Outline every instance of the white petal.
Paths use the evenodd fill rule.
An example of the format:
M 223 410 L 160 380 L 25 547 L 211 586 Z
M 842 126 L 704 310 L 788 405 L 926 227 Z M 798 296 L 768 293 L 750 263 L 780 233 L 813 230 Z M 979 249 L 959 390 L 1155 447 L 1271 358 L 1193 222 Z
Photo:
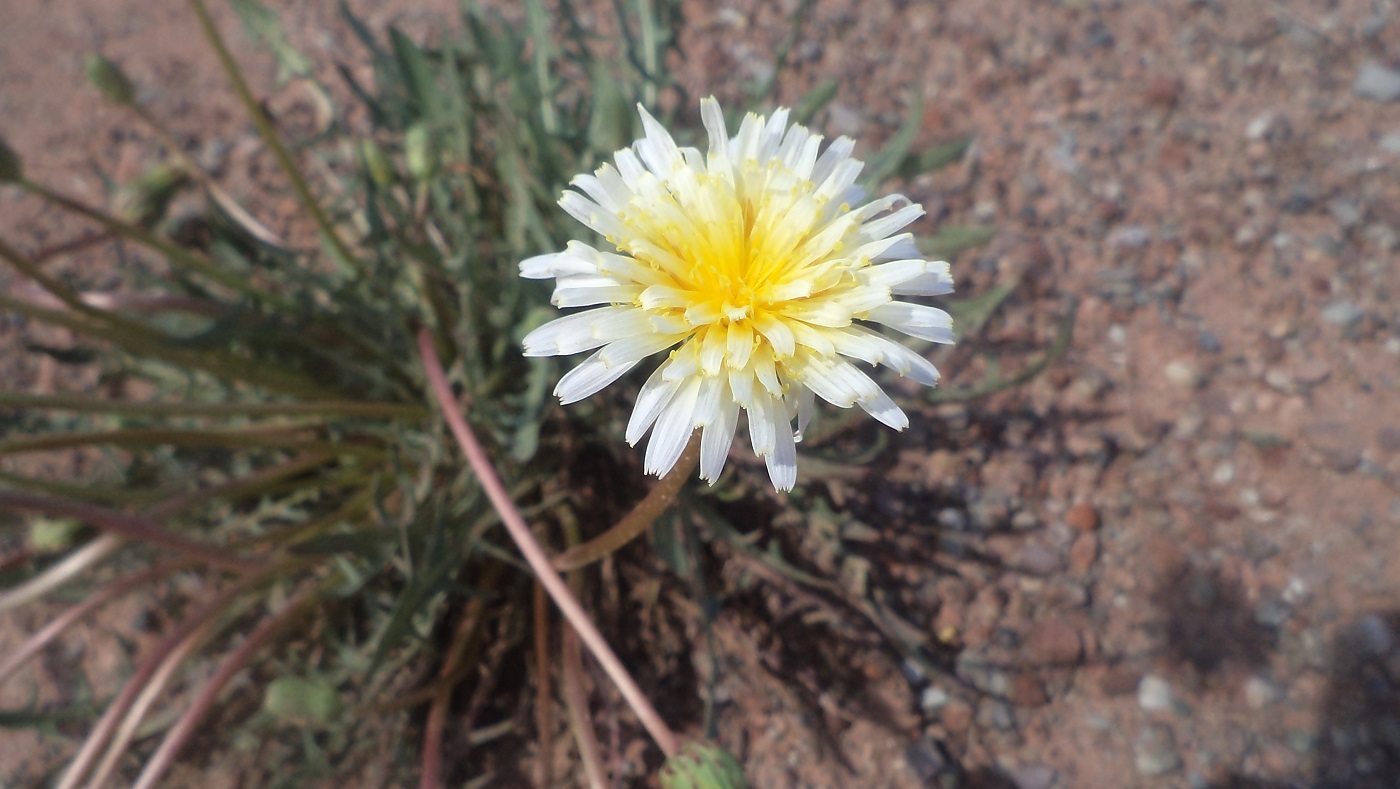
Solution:
M 565 308 L 592 306 L 602 304 L 623 304 L 630 305 L 640 289 L 635 284 L 618 282 L 610 277 L 579 275 L 559 279 L 550 302 L 556 307 Z
M 926 386 L 935 386 L 939 379 L 939 373 L 932 363 L 914 351 L 884 336 L 859 326 L 854 326 L 844 332 L 833 333 L 832 337 L 837 353 L 875 365 L 888 366 L 899 374 Z
M 783 322 L 765 313 L 761 315 L 753 321 L 754 327 L 767 341 L 777 359 L 791 357 L 796 351 L 796 342 L 792 330 Z
M 883 240 L 894 242 L 879 254 L 872 254 L 871 258 L 876 260 L 919 257 L 921 253 L 911 234 L 906 233 Z
M 747 413 L 752 450 L 759 456 L 766 457 L 772 453 L 777 441 L 777 432 L 788 427 L 776 425 L 773 415 L 772 397 L 762 390 L 757 390 L 754 395 L 751 405 L 746 409 Z
M 693 414 L 693 423 L 698 427 L 706 427 L 713 423 L 718 417 L 722 402 L 727 399 L 733 400 L 729 394 L 727 384 L 727 376 L 706 376 L 702 379 Z
M 774 452 L 765 459 L 770 478 L 776 490 L 782 492 L 790 491 L 795 486 L 797 466 L 795 440 L 789 425 L 785 424 L 778 429 Z
M 559 205 L 576 220 L 603 236 L 612 239 L 619 239 L 626 235 L 625 229 L 617 218 L 580 193 L 572 191 L 565 191 L 559 201 Z
M 707 132 L 710 155 L 723 154 L 727 155 L 727 150 L 729 140 L 722 109 L 716 99 L 712 96 L 701 100 L 701 112 L 702 122 Z
M 701 444 L 700 473 L 701 478 L 713 484 L 717 481 L 726 463 L 737 426 L 739 407 L 732 397 L 725 397 L 721 402 L 717 417 L 713 424 L 707 426 L 703 429 Z
M 848 137 L 842 136 L 835 139 L 816 162 L 810 177 L 811 181 L 817 184 L 823 183 L 838 165 L 847 160 L 854 148 L 854 141 Z
M 626 430 L 626 442 L 634 447 L 646 433 L 679 388 L 677 383 L 665 380 L 664 372 L 666 365 L 662 364 L 654 371 L 640 390 Z
M 663 180 L 669 177 L 673 170 L 684 165 L 683 157 L 670 134 L 647 111 L 639 102 L 637 107 L 641 116 L 645 137 L 637 141 L 636 146 L 638 154 L 651 172 Z
M 554 394 L 559 397 L 562 404 L 567 405 L 586 398 L 600 391 L 624 375 L 634 366 L 635 362 L 610 366 L 599 359 L 599 354 L 595 353 L 577 367 L 565 374 L 555 387 Z
M 845 159 L 835 166 L 834 170 L 820 185 L 815 194 L 817 199 L 825 201 L 833 207 L 839 206 L 848 188 L 853 185 L 864 165 L 861 161 L 853 159 Z
M 597 274 L 597 268 L 591 261 L 573 254 L 569 251 L 535 256 L 525 259 L 519 264 L 521 277 L 528 279 L 545 279 L 563 276 Z
M 881 391 L 875 398 L 859 401 L 859 406 L 878 421 L 898 431 L 905 429 L 909 424 L 907 416 L 903 412 L 885 392 Z
M 899 231 L 925 214 L 924 210 L 920 204 L 910 204 L 885 217 L 867 222 L 862 226 L 860 231 L 862 236 L 867 239 L 877 239 L 884 238 Z
M 951 316 L 943 310 L 927 306 L 895 301 L 881 306 L 869 312 L 867 320 L 881 323 L 915 337 L 929 341 L 948 344 L 955 341 Z
M 682 453 L 694 429 L 692 417 L 700 386 L 699 378 L 691 378 L 684 382 L 658 418 L 649 440 L 645 458 L 645 471 L 661 477 L 671 470 Z
M 795 386 L 796 392 L 798 419 L 797 431 L 794 437 L 795 442 L 801 441 L 810 422 L 815 413 L 815 394 L 807 386 Z
M 918 277 L 908 280 L 897 286 L 891 288 L 892 295 L 936 296 L 954 292 L 954 281 L 951 277 L 949 263 L 941 261 L 929 261 L 927 271 Z
M 637 334 L 619 339 L 603 347 L 597 354 L 599 360 L 608 365 L 630 365 L 650 355 L 670 347 L 684 339 L 684 335 Z
M 649 325 L 645 311 L 629 307 L 606 307 L 563 316 L 543 325 L 528 334 L 523 341 L 525 356 L 531 357 L 565 355 L 593 349 L 613 340 L 646 330 Z

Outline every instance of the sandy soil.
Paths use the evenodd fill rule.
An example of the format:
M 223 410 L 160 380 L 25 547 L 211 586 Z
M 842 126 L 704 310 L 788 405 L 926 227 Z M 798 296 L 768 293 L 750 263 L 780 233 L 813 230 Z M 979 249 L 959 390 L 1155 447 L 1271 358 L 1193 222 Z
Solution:
M 875 635 L 778 583 L 720 609 L 708 653 L 696 637 L 670 647 L 714 680 L 721 740 L 743 758 L 755 786 L 1274 787 L 1393 787 L 1400 779 L 1400 257 L 1400 85 L 1387 59 L 1400 52 L 1400 9 L 1392 2 L 980 2 L 853 4 L 823 0 L 814 5 L 777 84 L 785 104 L 828 77 L 842 86 L 815 125 L 874 144 L 896 129 L 913 90 L 925 99 L 920 146 L 972 134 L 974 146 L 961 164 L 899 187 L 930 210 L 920 233 L 946 223 L 995 227 L 992 244 L 955 261 L 960 292 L 974 294 L 1019 277 L 1023 285 L 973 349 L 1045 345 L 1062 308 L 1077 298 L 1076 344 L 1066 359 L 1027 388 L 972 405 L 932 408 L 861 481 L 825 484 L 825 495 L 874 529 L 858 539 L 838 534 L 835 551 L 872 563 L 871 584 L 939 654 L 944 671 L 917 671 Z M 260 152 L 181 7 L 145 0 L 115 3 L 14 1 L 0 30 L 0 129 L 38 177 L 78 194 L 100 197 L 99 170 L 128 176 L 153 159 L 157 146 L 81 83 L 81 56 L 97 47 L 125 65 L 155 110 L 212 157 L 235 193 L 248 194 L 263 181 Z M 738 100 L 747 81 L 765 79 L 795 3 L 688 4 L 681 74 L 691 93 Z M 32 203 L 1 192 L 0 234 L 33 249 L 66 237 L 70 227 Z M 293 3 L 284 12 L 295 38 L 314 59 L 343 56 L 331 4 Z M 0 732 L 0 776 L 25 773 L 66 746 Z M 45 387 L 44 371 L 17 348 L 22 325 L 7 323 L 0 358 L 12 387 Z M 423 30 L 451 3 L 376 6 L 369 20 Z M 63 264 L 98 288 L 118 285 L 123 271 L 95 253 Z M 944 362 L 949 386 L 978 380 L 985 356 L 959 352 Z M 775 521 L 809 557 L 822 555 L 800 516 Z M 31 613 L 0 622 L 0 646 L 39 620 Z M 67 647 L 95 677 L 121 669 L 92 663 L 102 650 Z M 270 84 L 271 64 L 243 46 L 254 80 Z M 735 582 L 746 566 L 719 548 L 725 578 Z M 7 706 L 25 703 L 30 689 L 10 683 L 0 697 Z M 55 692 L 43 666 L 30 681 Z M 14 293 L 26 287 L 7 272 L 0 281 Z

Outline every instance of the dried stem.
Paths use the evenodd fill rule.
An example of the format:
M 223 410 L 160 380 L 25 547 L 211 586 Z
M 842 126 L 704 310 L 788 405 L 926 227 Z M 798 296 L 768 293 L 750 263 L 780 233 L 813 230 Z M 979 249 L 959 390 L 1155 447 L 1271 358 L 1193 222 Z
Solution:
M 456 629 L 446 657 L 438 672 L 439 681 L 432 686 L 431 706 L 425 724 L 420 773 L 420 789 L 437 789 L 441 784 L 441 747 L 448 709 L 453 690 L 462 677 L 469 645 L 475 640 L 484 621 L 486 606 L 484 598 L 476 597 L 469 601 Z M 491 563 L 485 572 L 484 586 L 493 586 L 500 571 L 499 563 Z
M 244 577 L 203 604 L 188 616 L 150 652 L 108 707 L 69 766 L 58 789 L 73 789 L 85 777 L 99 753 L 137 699 L 143 688 L 150 683 L 166 660 L 192 635 L 205 626 L 225 607 L 244 593 L 265 582 L 278 572 L 280 568 L 268 568 L 262 572 Z
M 12 610 L 45 595 L 85 572 L 120 548 L 127 540 L 115 534 L 106 534 L 98 537 L 70 554 L 60 561 L 24 583 L 0 595 L 0 611 Z M 0 679 L 8 672 L 0 670 Z M 7 657 L 6 666 L 12 658 Z
M 253 95 L 240 69 L 218 31 L 202 0 L 189 0 L 204 35 L 214 51 L 242 104 L 295 191 L 299 201 L 318 227 L 324 240 L 330 245 L 339 262 L 363 272 L 362 265 L 346 244 L 312 193 L 309 186 L 277 132 L 265 110 Z
M 4 659 L 0 661 L 0 682 L 4 681 L 29 659 L 40 652 L 45 646 L 70 626 L 96 610 L 134 589 L 193 564 L 190 560 L 177 560 L 152 567 L 144 571 L 116 579 L 89 593 L 82 603 L 71 607 L 49 621 L 38 631 L 5 655 Z
M 457 406 L 433 346 L 433 338 L 428 330 L 419 330 L 419 350 L 432 391 L 451 430 L 518 548 L 558 607 L 609 676 L 659 747 L 669 757 L 678 752 L 677 738 L 653 707 L 551 564 L 549 558 L 536 540 L 511 499 L 484 450 L 477 441 Z
M 148 519 L 92 505 L 18 492 L 0 491 L 0 509 L 31 510 L 41 512 L 51 517 L 70 517 L 90 524 L 113 535 L 137 540 L 168 549 L 192 558 L 196 558 L 214 566 L 242 572 L 257 571 L 268 566 L 267 558 L 254 558 L 238 556 L 222 548 L 194 541 L 168 531 Z
M 674 500 L 696 467 L 700 452 L 700 439 L 698 435 L 692 438 L 676 464 L 626 516 L 609 530 L 589 541 L 570 548 L 553 559 L 553 566 L 562 572 L 579 569 L 604 558 L 620 549 L 645 532 Z
M 203 684 L 194 700 L 169 732 L 159 748 L 147 763 L 132 789 L 152 789 L 160 779 L 212 707 L 224 686 L 256 656 L 257 652 L 283 630 L 311 611 L 312 607 L 321 599 L 315 585 L 308 584 L 276 614 L 263 620 L 234 652 L 226 657 L 214 674 Z
M 539 738 L 539 786 L 550 787 L 554 782 L 553 747 L 555 725 L 554 702 L 551 685 L 550 617 L 549 600 L 543 586 L 536 582 L 533 589 L 533 616 L 537 685 L 535 697 L 536 726 Z
M 605 789 L 608 785 L 598 742 L 589 710 L 586 690 L 583 683 L 583 671 L 579 641 L 576 633 L 567 629 L 561 636 L 561 661 L 562 689 L 570 724 L 589 785 L 590 789 Z

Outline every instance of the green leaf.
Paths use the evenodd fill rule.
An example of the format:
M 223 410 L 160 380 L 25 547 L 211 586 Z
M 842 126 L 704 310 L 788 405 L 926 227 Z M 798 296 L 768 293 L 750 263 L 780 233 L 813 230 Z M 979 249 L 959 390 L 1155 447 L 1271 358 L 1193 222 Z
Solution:
M 903 177 L 908 178 L 939 170 L 961 160 L 972 143 L 973 137 L 969 135 L 953 141 L 936 146 L 917 154 L 910 154 L 901 165 L 899 172 Z
M 282 82 L 287 76 L 308 77 L 312 74 L 312 65 L 287 39 L 276 14 L 256 0 L 230 0 L 230 3 L 243 22 L 251 38 L 264 44 L 271 50 L 279 66 L 278 80 Z
M 833 78 L 828 78 L 807 92 L 791 111 L 791 121 L 796 124 L 808 125 L 813 117 L 833 99 L 838 91 L 841 82 Z
M 418 116 L 434 124 L 445 119 L 446 100 L 436 80 L 433 69 L 426 54 L 397 28 L 391 27 L 389 33 L 396 61 L 403 77 Z
M 921 86 L 917 85 L 911 90 L 910 107 L 903 125 L 881 150 L 866 161 L 865 180 L 872 188 L 877 188 L 898 171 L 914 143 L 923 122 L 923 98 Z
M 995 228 L 970 226 L 949 226 L 943 228 L 933 236 L 922 236 L 917 239 L 918 245 L 922 251 L 932 259 L 948 260 L 965 251 L 985 245 L 995 237 Z

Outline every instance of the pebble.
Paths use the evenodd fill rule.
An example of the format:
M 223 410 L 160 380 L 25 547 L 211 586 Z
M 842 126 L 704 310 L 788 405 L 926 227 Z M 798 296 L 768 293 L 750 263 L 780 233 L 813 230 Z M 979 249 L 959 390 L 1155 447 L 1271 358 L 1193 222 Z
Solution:
M 1048 765 L 1036 764 L 1017 767 L 1008 771 L 1008 776 L 1017 789 L 1052 789 L 1058 777 L 1057 771 Z
M 1152 712 L 1167 711 L 1172 707 L 1173 693 L 1170 684 L 1159 676 L 1149 674 L 1142 677 L 1138 685 L 1137 697 L 1140 708 L 1145 711 Z
M 1048 619 L 1035 624 L 1026 641 L 1026 655 L 1033 664 L 1069 665 L 1078 662 L 1083 653 L 1083 639 L 1078 629 L 1064 620 L 1058 619 Z
M 1099 516 L 1094 507 L 1086 502 L 1081 502 L 1071 507 L 1064 516 L 1066 524 L 1077 530 L 1087 532 L 1094 531 L 1100 524 Z
M 1379 143 L 1380 148 L 1385 152 L 1396 156 L 1400 156 L 1400 132 L 1392 132 L 1384 135 L 1380 138 Z
M 1149 244 L 1151 240 L 1150 231 L 1145 227 L 1138 225 L 1128 225 L 1114 229 L 1107 237 L 1105 242 L 1108 246 L 1129 249 L 1135 249 L 1143 247 Z
M 945 690 L 936 686 L 929 686 L 924 689 L 920 696 L 920 708 L 926 712 L 931 713 L 942 709 L 952 701 L 950 694 Z
M 1057 552 L 1048 547 L 1030 542 L 1022 551 L 1017 566 L 1021 571 L 1031 575 L 1047 576 L 1059 572 L 1063 565 L 1061 557 Z
M 1181 759 L 1177 749 L 1173 733 L 1170 727 L 1158 724 L 1144 728 L 1140 732 L 1134 747 L 1134 763 L 1139 774 L 1146 776 L 1161 776 L 1181 768 Z
M 1202 382 L 1201 375 L 1195 366 L 1189 362 L 1182 360 L 1177 360 L 1168 363 L 1163 369 L 1163 374 L 1170 383 L 1180 388 L 1187 389 L 1194 389 L 1199 387 Z
M 1383 617 L 1374 614 L 1369 614 L 1362 617 L 1355 626 L 1355 631 L 1358 637 L 1358 645 L 1365 654 L 1371 657 L 1384 657 L 1390 654 L 1396 645 L 1396 637 L 1392 629 Z
M 1224 486 L 1229 484 L 1234 480 L 1236 473 L 1235 467 L 1233 463 L 1227 461 L 1219 464 L 1212 473 L 1211 479 L 1212 483 L 1218 486 Z
M 1014 727 L 1015 722 L 1014 713 L 1009 705 L 997 699 L 991 698 L 985 698 L 979 706 L 977 711 L 976 720 L 979 725 L 985 728 L 1000 730 L 1008 730 Z
M 1376 61 L 1369 61 L 1363 65 L 1357 74 L 1352 87 L 1353 91 L 1358 97 L 1378 101 L 1389 102 L 1400 101 L 1400 70 L 1388 67 Z
M 933 780 L 945 777 L 955 777 L 962 772 L 956 761 L 948 754 L 946 749 L 940 741 L 932 737 L 922 737 L 910 743 L 906 748 L 905 757 L 910 766 L 925 784 L 931 786 L 947 784 L 935 784 Z
M 1221 351 L 1223 347 L 1221 342 L 1217 336 L 1209 330 L 1204 330 L 1199 334 L 1197 344 L 1199 349 L 1204 352 L 1211 353 L 1217 353 Z
M 1049 701 L 1044 683 L 1034 675 L 1027 673 L 1023 673 L 1012 678 L 1007 693 L 1007 698 L 1018 707 L 1033 707 L 1042 706 Z
M 1357 305 L 1349 301 L 1336 301 L 1327 305 L 1321 310 L 1320 317 L 1323 322 L 1346 329 L 1351 327 L 1360 321 L 1365 314 Z
M 1255 675 L 1249 677 L 1244 686 L 1244 694 L 1246 705 L 1252 710 L 1260 710 L 1280 700 L 1283 695 L 1281 689 L 1263 677 Z
M 940 711 L 939 719 L 948 732 L 954 734 L 964 732 L 971 724 L 974 714 L 971 705 L 967 702 L 960 700 L 954 700 L 943 707 Z

